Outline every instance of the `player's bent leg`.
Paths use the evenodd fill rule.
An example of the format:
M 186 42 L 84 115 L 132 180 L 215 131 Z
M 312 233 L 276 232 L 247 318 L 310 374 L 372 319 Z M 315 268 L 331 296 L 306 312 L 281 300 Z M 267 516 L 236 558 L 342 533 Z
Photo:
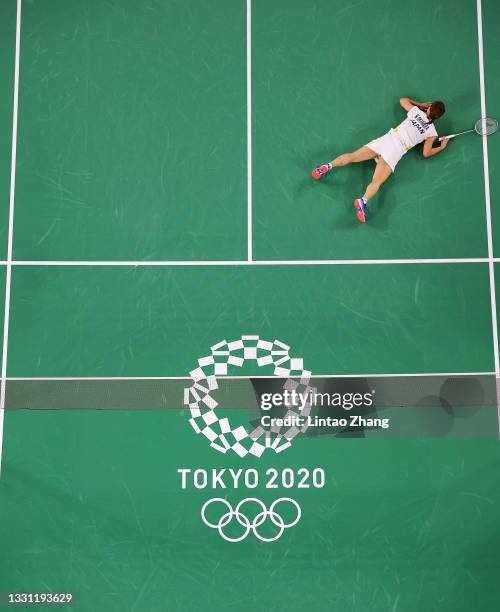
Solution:
M 347 165 L 351 163 L 357 163 L 369 160 L 375 158 L 378 154 L 365 145 L 359 149 L 355 151 L 350 153 L 344 154 L 338 157 L 331 162 L 333 167 L 339 167 Z
M 383 158 L 380 158 L 375 170 L 372 180 L 366 189 L 364 196 L 355 200 L 354 205 L 357 211 L 357 216 L 359 221 L 364 223 L 366 220 L 367 205 L 369 200 L 379 191 L 380 187 L 392 174 L 392 169 Z
M 327 164 L 320 165 L 314 169 L 311 174 L 314 179 L 319 179 L 334 167 L 340 167 L 355 163 L 366 161 L 376 157 L 377 153 L 365 146 L 353 152 L 342 154 Z
M 380 187 L 392 174 L 392 169 L 384 159 L 380 158 L 379 162 L 376 167 L 373 176 L 372 180 L 367 187 L 365 192 L 364 197 L 367 201 L 371 199 L 378 191 Z

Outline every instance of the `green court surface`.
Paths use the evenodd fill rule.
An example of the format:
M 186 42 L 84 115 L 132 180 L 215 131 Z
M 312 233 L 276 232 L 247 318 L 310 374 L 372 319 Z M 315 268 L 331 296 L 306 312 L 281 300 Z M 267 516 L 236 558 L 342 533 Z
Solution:
M 12 284 L 9 353 L 9 374 L 14 377 L 95 376 L 184 376 L 218 339 L 235 338 L 257 329 L 262 338 L 286 338 L 294 353 L 303 357 L 307 368 L 318 374 L 493 371 L 488 265 L 466 263 L 449 265 L 381 266 L 274 266 L 142 268 L 30 267 L 17 268 Z
M 157 1 L 139 10 L 135 1 L 110 2 L 52 0 L 26 3 L 23 19 L 23 42 L 21 66 L 17 202 L 14 255 L 18 259 L 140 259 L 240 259 L 246 255 L 246 197 L 245 193 L 246 125 L 245 3 L 223 0 L 215 12 L 210 2 Z
M 318 183 L 310 178 L 311 167 L 383 133 L 405 116 L 397 104 L 400 96 L 446 100 L 448 112 L 437 127 L 442 132 L 465 129 L 481 116 L 482 94 L 488 115 L 499 117 L 500 5 L 494 0 L 425 0 L 415 5 L 384 1 L 246 0 L 3 0 L 0 4 L 0 306 L 5 329 L 3 387 L 16 379 L 74 381 L 77 395 L 81 379 L 187 378 L 216 343 L 249 335 L 284 342 L 315 376 L 475 374 L 499 375 L 495 293 L 500 296 L 500 268 L 493 269 L 500 233 L 500 135 L 489 138 L 485 157 L 482 139 L 474 135 L 453 141 L 443 154 L 425 161 L 418 150 L 408 154 L 377 198 L 368 224 L 358 224 L 351 204 L 373 172 L 372 162 L 342 169 Z M 220 611 L 489 612 L 500 606 L 500 506 L 498 421 L 487 438 L 301 436 L 285 452 L 243 456 L 219 453 L 189 425 L 190 412 L 181 403 L 171 410 L 5 410 L 0 488 L 0 600 L 6 592 L 74 592 L 74 601 L 62 609 L 88 611 Z M 272 543 L 249 537 L 231 544 L 200 520 L 200 507 L 213 496 L 225 498 L 235 507 L 242 498 L 256 497 L 269 507 L 277 497 L 293 498 L 301 507 L 300 521 Z M 324 470 L 324 487 L 229 487 L 224 490 L 181 485 L 180 468 L 218 470 Z M 16 6 L 22 5 L 18 107 L 14 107 Z M 10 194 L 13 114 L 18 113 L 14 194 Z M 13 229 L 8 224 L 9 204 L 15 204 Z M 255 363 L 244 371 L 245 376 L 260 374 Z M 480 85 L 480 57 L 484 58 L 484 89 Z M 482 46 L 478 31 L 477 6 L 482 17 Z
M 500 70 L 500 38 L 496 31 L 495 24 L 498 13 L 498 8 L 496 2 L 488 2 L 484 4 L 483 15 L 483 26 L 486 57 L 485 58 L 485 78 L 487 83 L 486 94 L 487 109 L 490 115 L 498 117 L 500 113 L 500 81 L 496 77 Z M 490 185 L 492 206 L 493 238 L 495 255 L 500 251 L 500 213 L 499 206 L 494 204 L 500 200 L 500 142 L 496 139 L 489 139 L 488 144 Z
M 456 141 L 444 157 L 424 160 L 419 149 L 411 152 L 396 170 L 389 187 L 379 195 L 371 225 L 361 228 L 352 223 L 352 200 L 361 195 L 373 171 L 373 162 L 339 169 L 321 183 L 312 185 L 304 169 L 333 158 L 343 152 L 357 149 L 401 121 L 404 114 L 398 103 L 401 96 L 446 97 L 448 113 L 437 125 L 438 131 L 466 129 L 473 123 L 480 108 L 478 76 L 476 2 L 424 1 L 409 7 L 404 3 L 365 2 L 355 3 L 305 3 L 280 0 L 254 3 L 255 82 L 253 87 L 255 120 L 254 157 L 255 256 L 262 259 L 355 259 L 442 257 L 483 257 L 487 255 L 483 187 L 482 139 Z M 433 43 L 446 32 L 446 48 L 431 56 Z M 404 24 L 408 19 L 411 24 L 411 39 Z M 457 239 L 467 227 L 467 241 Z
M 0 28 L 0 85 L 2 93 L 0 97 L 0 129 L 1 133 L 0 148 L 0 258 L 4 260 L 6 253 L 9 202 L 10 173 L 13 96 L 12 89 L 14 66 L 15 34 L 15 2 L 2 2 Z

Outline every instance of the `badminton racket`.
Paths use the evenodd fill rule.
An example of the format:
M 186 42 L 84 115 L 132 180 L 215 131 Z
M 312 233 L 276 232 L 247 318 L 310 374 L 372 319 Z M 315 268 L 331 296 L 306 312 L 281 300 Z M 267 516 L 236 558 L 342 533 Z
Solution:
M 481 136 L 489 136 L 493 134 L 498 130 L 499 124 L 498 120 L 493 118 L 486 117 L 484 118 L 478 119 L 475 123 L 473 128 L 465 131 L 445 136 L 440 137 L 439 141 L 446 139 L 456 138 L 455 137 L 474 132 Z

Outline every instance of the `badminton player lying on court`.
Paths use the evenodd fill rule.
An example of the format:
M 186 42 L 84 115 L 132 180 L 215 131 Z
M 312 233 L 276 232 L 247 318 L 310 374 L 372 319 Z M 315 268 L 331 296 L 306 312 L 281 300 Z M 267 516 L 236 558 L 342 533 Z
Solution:
M 433 123 L 445 113 L 444 103 L 440 101 L 420 103 L 408 98 L 400 98 L 400 104 L 407 112 L 407 117 L 404 121 L 381 137 L 373 140 L 354 152 L 342 154 L 332 161 L 315 168 L 312 172 L 313 179 L 319 179 L 332 169 L 354 163 L 375 159 L 377 165 L 372 179 L 367 187 L 363 197 L 355 199 L 354 204 L 359 222 L 366 222 L 367 203 L 378 191 L 380 187 L 390 176 L 394 171 L 397 164 L 406 152 L 418 144 L 424 142 L 423 156 L 427 158 L 435 155 L 445 149 L 448 143 L 448 139 L 443 139 L 439 147 L 433 148 L 433 144 L 438 135 Z

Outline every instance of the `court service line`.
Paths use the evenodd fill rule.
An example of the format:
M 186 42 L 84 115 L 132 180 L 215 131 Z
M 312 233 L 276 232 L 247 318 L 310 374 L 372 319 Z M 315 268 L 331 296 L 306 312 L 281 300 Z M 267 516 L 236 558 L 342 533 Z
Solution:
M 16 23 L 15 61 L 14 72 L 13 112 L 12 129 L 11 167 L 10 180 L 9 207 L 8 242 L 7 252 L 5 296 L 1 376 L 0 391 L 0 473 L 2 460 L 5 396 L 7 369 L 8 340 L 9 334 L 10 304 L 12 260 L 13 229 L 16 176 L 17 138 L 19 83 L 20 47 L 21 15 L 21 0 L 17 0 Z
M 189 260 L 169 261 L 155 261 L 141 260 L 135 261 L 131 260 L 115 261 L 73 260 L 68 261 L 60 260 L 18 260 L 9 262 L 14 266 L 62 266 L 143 267 L 182 267 L 197 266 L 201 267 L 220 266 L 293 266 L 305 265 L 309 266 L 320 265 L 328 266 L 343 265 L 377 265 L 436 264 L 489 263 L 491 258 L 438 258 L 406 259 L 376 259 L 370 260 L 366 259 L 312 260 L 255 260 L 251 261 L 241 260 L 216 260 L 194 261 Z
M 492 324 L 494 359 L 495 369 L 497 380 L 500 376 L 500 369 L 497 320 L 495 278 L 493 248 L 490 193 L 489 174 L 489 165 L 487 135 L 482 136 L 485 201 L 486 213 L 486 223 L 490 285 L 490 293 Z M 479 73 L 480 87 L 481 109 L 481 116 L 486 118 L 486 102 L 485 89 L 484 66 L 483 39 L 482 14 L 482 4 L 481 0 L 477 0 L 478 53 L 479 55 Z M 500 428 L 500 402 L 498 405 L 498 422 Z
M 253 237 L 252 214 L 252 120 L 252 42 L 251 35 L 252 31 L 251 24 L 251 0 L 247 0 L 247 30 L 246 34 L 247 52 L 247 148 L 247 258 L 250 263 L 253 258 Z

